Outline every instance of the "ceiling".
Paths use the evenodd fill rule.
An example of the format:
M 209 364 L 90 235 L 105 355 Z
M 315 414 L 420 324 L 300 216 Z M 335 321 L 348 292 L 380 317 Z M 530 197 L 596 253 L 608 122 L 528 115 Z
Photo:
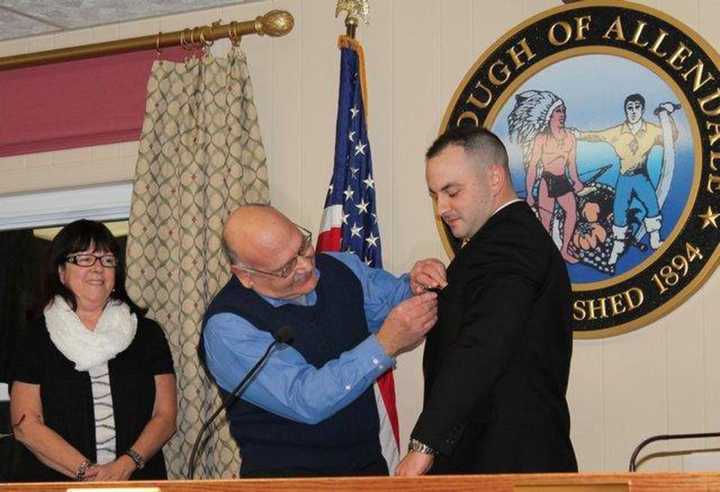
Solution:
M 26 37 L 45 33 L 58 32 L 88 27 L 180 13 L 224 6 L 229 4 L 246 3 L 253 0 L 0 0 L 0 40 Z

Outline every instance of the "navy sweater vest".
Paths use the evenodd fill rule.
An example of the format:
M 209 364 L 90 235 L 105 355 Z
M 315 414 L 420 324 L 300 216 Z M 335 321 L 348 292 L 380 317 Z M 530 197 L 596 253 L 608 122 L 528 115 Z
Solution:
M 271 413 L 243 400 L 237 400 L 227 412 L 231 432 L 241 449 L 243 475 L 262 476 L 285 475 L 353 475 L 382 459 L 378 436 L 379 422 L 373 388 L 369 387 L 359 398 L 329 418 L 314 425 L 299 423 Z M 244 288 L 234 275 L 208 306 L 203 325 L 215 314 L 232 313 L 242 317 L 261 330 L 273 333 L 283 326 L 292 326 L 294 337 L 292 347 L 303 355 L 307 362 L 318 368 L 359 344 L 369 336 L 364 310 L 362 286 L 350 269 L 337 259 L 323 254 L 317 256 L 316 265 L 321 274 L 316 290 L 318 300 L 314 306 L 303 306 L 292 304 L 274 307 L 253 291 Z

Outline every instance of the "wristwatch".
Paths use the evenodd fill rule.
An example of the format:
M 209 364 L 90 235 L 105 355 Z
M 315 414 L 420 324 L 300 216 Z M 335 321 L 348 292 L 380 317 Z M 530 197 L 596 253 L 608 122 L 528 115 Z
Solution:
M 145 462 L 141 455 L 135 450 L 133 448 L 129 448 L 125 453 L 125 455 L 129 456 L 135 464 L 138 470 L 143 468 L 145 466 Z
M 83 481 L 87 472 L 88 468 L 93 465 L 92 464 L 89 460 L 85 459 L 79 466 L 75 474 L 75 479 L 78 481 Z
M 408 450 L 424 454 L 433 455 L 438 454 L 435 450 L 429 446 L 415 439 L 410 439 L 408 447 Z

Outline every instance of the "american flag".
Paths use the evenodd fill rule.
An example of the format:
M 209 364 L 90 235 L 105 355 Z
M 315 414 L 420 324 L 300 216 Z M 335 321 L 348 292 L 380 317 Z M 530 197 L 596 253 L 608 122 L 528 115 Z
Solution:
M 376 212 L 376 192 L 373 178 L 371 152 L 367 134 L 364 87 L 365 80 L 363 48 L 357 41 L 346 36 L 340 36 L 338 43 L 341 50 L 340 84 L 336 131 L 334 169 L 327 195 L 317 245 L 317 251 L 345 251 L 358 255 L 368 266 L 382 268 L 382 259 L 380 235 Z M 380 419 L 380 440 L 389 469 L 393 471 L 398 462 L 399 433 L 394 384 L 392 372 L 388 372 L 378 379 L 375 392 Z

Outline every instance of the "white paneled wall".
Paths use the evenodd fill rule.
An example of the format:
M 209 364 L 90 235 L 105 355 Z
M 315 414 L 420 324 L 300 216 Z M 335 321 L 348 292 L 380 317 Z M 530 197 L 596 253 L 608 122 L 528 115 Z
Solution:
M 378 205 L 386 268 L 398 274 L 409 269 L 415 259 L 431 256 L 447 259 L 437 234 L 424 181 L 423 152 L 436 135 L 446 107 L 459 82 L 480 53 L 510 28 L 532 15 L 562 3 L 556 0 L 371 0 L 371 25 L 359 27 L 359 38 L 364 44 L 367 58 L 370 133 L 378 195 Z M 572 415 L 572 435 L 581 467 L 585 471 L 625 469 L 633 447 L 647 435 L 669 432 L 720 431 L 720 333 L 716 324 L 720 280 L 717 274 L 685 304 L 665 318 L 638 331 L 606 340 L 578 340 L 575 344 L 569 398 Z M 243 41 L 253 76 L 260 123 L 269 158 L 272 203 L 292 218 L 316 231 L 332 166 L 338 79 L 337 35 L 344 30 L 341 21 L 334 19 L 335 0 L 271 0 L 206 11 L 0 43 L 0 56 L 172 30 L 223 19 L 245 20 L 275 8 L 289 10 L 295 16 L 296 28 L 289 36 L 275 40 L 251 36 Z M 131 179 L 137 144 L 131 143 L 0 159 L 0 194 L 120 181 Z M 664 11 L 691 26 L 716 47 L 720 41 L 720 0 L 649 0 L 644 3 Z M 420 408 L 422 396 L 421 355 L 419 351 L 399 358 L 397 376 L 402 436 L 404 444 Z M 653 459 L 640 468 L 650 470 L 679 470 L 680 457 Z M 652 446 L 651 451 L 670 451 L 687 447 L 717 447 L 718 443 L 700 442 Z

